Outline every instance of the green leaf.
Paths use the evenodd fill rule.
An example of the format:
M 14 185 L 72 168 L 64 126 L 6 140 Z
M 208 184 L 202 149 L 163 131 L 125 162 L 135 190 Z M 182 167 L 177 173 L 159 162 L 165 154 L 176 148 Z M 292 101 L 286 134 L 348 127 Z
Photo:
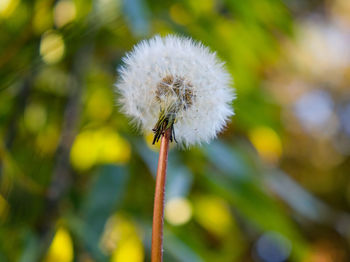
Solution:
M 82 237 L 88 250 L 89 250 L 96 260 L 103 261 L 106 259 L 99 249 L 99 241 L 107 219 L 117 208 L 120 204 L 125 191 L 125 188 L 127 180 L 127 170 L 123 167 L 107 165 L 100 168 L 97 176 L 87 197 L 86 203 L 83 209 L 83 214 L 84 228 Z

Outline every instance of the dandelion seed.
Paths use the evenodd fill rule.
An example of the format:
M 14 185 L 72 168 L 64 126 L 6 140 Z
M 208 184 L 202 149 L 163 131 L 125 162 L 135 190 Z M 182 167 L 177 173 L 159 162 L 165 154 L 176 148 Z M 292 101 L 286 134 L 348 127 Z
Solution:
M 120 96 L 120 103 L 124 112 L 132 118 L 146 133 L 153 129 L 154 137 L 153 143 L 157 142 L 167 129 L 171 129 L 170 141 L 175 140 L 187 146 L 204 142 L 208 142 L 218 134 L 224 127 L 227 121 L 234 113 L 231 104 L 235 96 L 233 90 L 230 86 L 232 81 L 230 76 L 215 54 L 201 44 L 190 39 L 170 35 L 164 38 L 156 36 L 149 40 L 142 41 L 129 53 L 123 59 L 124 64 L 119 70 L 120 78 L 116 85 L 116 89 Z

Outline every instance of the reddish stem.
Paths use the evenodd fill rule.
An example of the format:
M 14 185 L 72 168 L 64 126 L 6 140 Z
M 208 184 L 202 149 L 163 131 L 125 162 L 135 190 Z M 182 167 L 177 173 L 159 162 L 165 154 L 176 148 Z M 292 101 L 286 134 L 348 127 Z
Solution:
M 155 194 L 154 203 L 153 218 L 152 235 L 151 262 L 162 262 L 163 238 L 164 198 L 166 175 L 167 162 L 168 158 L 169 142 L 171 134 L 171 127 L 165 131 L 165 132 L 161 139 L 160 149 L 159 156 L 157 172 L 156 181 Z

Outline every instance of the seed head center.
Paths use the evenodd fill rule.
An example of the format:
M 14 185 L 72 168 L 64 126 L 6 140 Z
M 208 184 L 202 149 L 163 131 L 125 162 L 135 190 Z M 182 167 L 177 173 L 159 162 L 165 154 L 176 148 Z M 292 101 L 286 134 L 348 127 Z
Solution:
M 193 91 L 193 85 L 183 77 L 178 76 L 174 76 L 168 75 L 161 80 L 157 86 L 156 93 L 156 98 L 159 103 L 164 110 L 169 110 L 170 112 L 175 114 L 181 110 L 185 110 L 192 106 L 194 98 L 195 97 Z

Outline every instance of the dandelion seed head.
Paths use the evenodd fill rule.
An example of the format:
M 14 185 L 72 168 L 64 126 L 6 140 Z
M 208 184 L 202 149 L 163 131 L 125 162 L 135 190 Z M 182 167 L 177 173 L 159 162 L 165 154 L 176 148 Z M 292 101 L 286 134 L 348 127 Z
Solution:
M 163 38 L 157 35 L 149 40 L 145 40 L 136 45 L 132 51 L 126 54 L 123 60 L 124 65 L 119 68 L 119 79 L 116 84 L 116 90 L 119 94 L 119 102 L 124 112 L 132 118 L 134 122 L 146 132 L 152 130 L 159 119 L 161 110 L 166 114 L 174 116 L 174 129 L 177 141 L 186 146 L 203 142 L 208 142 L 218 134 L 224 127 L 226 123 L 233 114 L 232 102 L 235 97 L 234 91 L 231 85 L 232 79 L 225 69 L 223 64 L 215 54 L 201 44 L 190 39 L 176 36 L 170 35 Z
M 157 101 L 160 105 L 161 108 L 169 108 L 173 105 L 175 113 L 179 113 L 180 109 L 185 110 L 193 104 L 194 97 L 192 84 L 182 77 L 169 75 L 164 77 L 158 85 L 156 91 L 156 97 Z

